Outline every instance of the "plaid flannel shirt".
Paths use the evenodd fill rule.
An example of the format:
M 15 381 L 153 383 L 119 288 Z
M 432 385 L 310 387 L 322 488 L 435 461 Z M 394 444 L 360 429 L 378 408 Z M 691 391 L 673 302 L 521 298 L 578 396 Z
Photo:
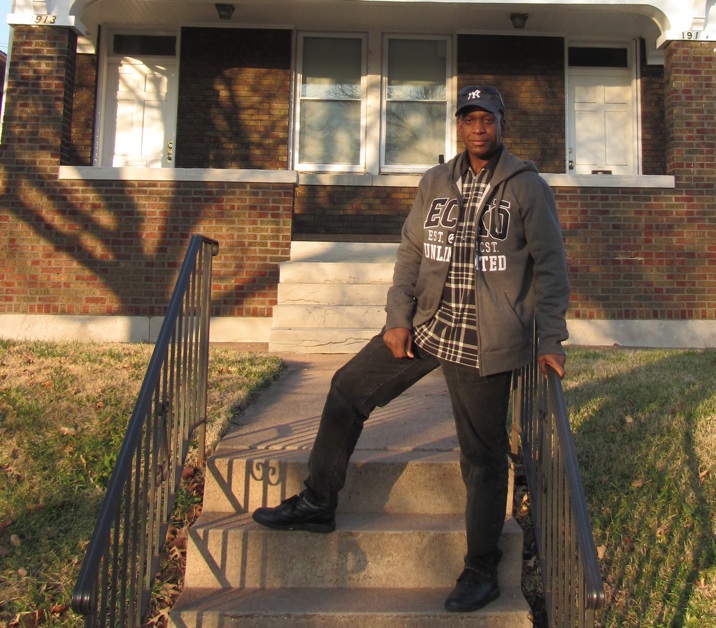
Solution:
M 439 308 L 431 320 L 415 327 L 415 342 L 422 349 L 440 359 L 468 366 L 479 368 L 477 328 L 476 291 L 476 277 L 475 262 L 476 258 L 477 212 L 480 201 L 492 174 L 491 163 L 477 174 L 470 168 L 463 177 L 461 191 L 464 201 L 460 221 L 457 227 L 452 259 Z

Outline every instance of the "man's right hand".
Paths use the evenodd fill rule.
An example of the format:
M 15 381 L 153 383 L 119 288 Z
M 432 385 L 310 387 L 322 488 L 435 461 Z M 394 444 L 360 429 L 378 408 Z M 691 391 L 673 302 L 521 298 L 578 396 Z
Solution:
M 409 358 L 413 358 L 412 347 L 412 333 L 410 329 L 404 328 L 392 328 L 385 331 L 383 335 L 383 339 L 386 346 L 392 353 L 394 357 L 398 359 Z

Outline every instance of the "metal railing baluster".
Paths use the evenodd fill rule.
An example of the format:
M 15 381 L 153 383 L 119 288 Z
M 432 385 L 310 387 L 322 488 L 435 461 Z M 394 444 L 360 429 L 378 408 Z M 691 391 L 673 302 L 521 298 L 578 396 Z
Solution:
M 209 332 L 212 258 L 218 253 L 218 242 L 195 234 L 191 239 L 131 418 L 87 550 L 73 594 L 72 609 L 85 617 L 85 626 L 140 626 L 149 605 L 153 581 L 159 567 L 160 555 L 192 436 L 196 433 L 199 461 L 204 460 L 207 395 Z
M 532 362 L 516 372 L 513 388 L 513 434 L 519 430 L 522 451 L 529 491 L 549 625 L 561 628 L 594 626 L 596 611 L 604 606 L 605 594 L 576 456 L 574 443 L 560 378 L 550 367 L 545 378 L 539 372 L 535 358 Z

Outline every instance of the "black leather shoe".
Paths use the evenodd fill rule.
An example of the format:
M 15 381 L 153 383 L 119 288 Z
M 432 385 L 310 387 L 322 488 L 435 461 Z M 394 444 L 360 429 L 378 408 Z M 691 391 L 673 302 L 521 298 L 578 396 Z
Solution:
M 446 600 L 445 609 L 452 612 L 468 612 L 477 610 L 499 597 L 500 592 L 496 576 L 490 577 L 470 568 L 466 568 L 459 577 L 455 587 Z
M 272 508 L 264 507 L 256 509 L 253 514 L 254 521 L 269 528 L 280 530 L 299 530 L 322 533 L 327 533 L 335 530 L 335 508 L 311 505 L 304 497 L 302 493 L 285 500 L 278 506 Z

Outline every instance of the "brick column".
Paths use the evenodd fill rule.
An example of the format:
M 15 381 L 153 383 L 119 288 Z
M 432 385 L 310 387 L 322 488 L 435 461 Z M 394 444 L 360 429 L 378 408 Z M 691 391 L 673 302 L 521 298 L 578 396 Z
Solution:
M 673 41 L 665 49 L 665 133 L 667 145 L 666 158 L 667 173 L 676 176 L 678 188 L 701 189 L 713 189 L 716 181 L 716 76 L 714 72 L 714 42 L 704 43 Z
M 56 178 L 58 165 L 69 162 L 71 139 L 72 104 L 74 84 L 77 36 L 69 27 L 51 27 L 15 26 L 7 81 L 2 143 L 2 160 L 9 169 L 17 167 L 26 179 L 30 171 L 40 176 L 51 176 Z

